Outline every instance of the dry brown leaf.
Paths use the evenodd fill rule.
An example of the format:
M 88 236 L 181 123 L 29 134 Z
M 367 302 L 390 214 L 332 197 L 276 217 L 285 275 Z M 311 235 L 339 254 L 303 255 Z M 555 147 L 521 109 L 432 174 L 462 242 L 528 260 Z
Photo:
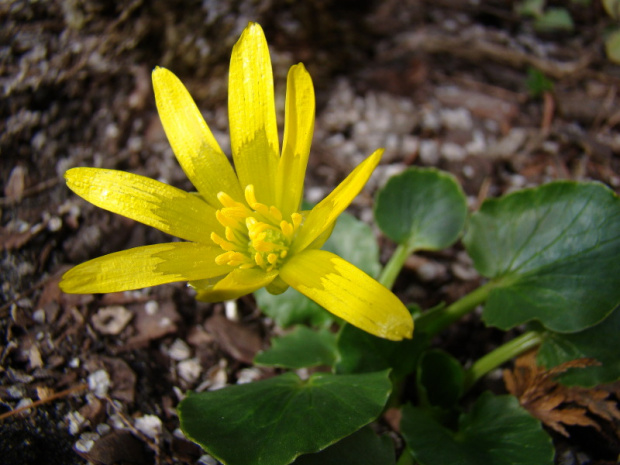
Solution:
M 609 421 L 620 420 L 620 411 L 616 402 L 608 397 L 613 393 L 606 389 L 597 387 L 589 389 L 561 385 L 554 379 L 560 374 L 571 368 L 580 368 L 599 364 L 596 360 L 583 358 L 567 362 L 548 370 L 536 365 L 536 352 L 530 352 L 516 359 L 513 370 L 504 370 L 504 379 L 507 390 L 518 398 L 521 405 L 546 425 L 564 436 L 570 436 L 565 426 L 591 426 L 601 431 L 600 421 Z

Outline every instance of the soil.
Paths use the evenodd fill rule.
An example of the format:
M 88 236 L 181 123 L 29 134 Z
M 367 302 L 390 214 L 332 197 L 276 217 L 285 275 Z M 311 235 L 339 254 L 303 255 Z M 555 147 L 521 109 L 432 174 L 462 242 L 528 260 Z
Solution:
M 0 3 L 0 79 L 3 95 L 0 105 L 1 258 L 0 331 L 0 415 L 33 402 L 39 405 L 0 420 L 0 453 L 3 463 L 96 464 L 137 463 L 210 463 L 200 450 L 181 436 L 174 407 L 187 389 L 199 390 L 270 376 L 270 370 L 251 368 L 252 355 L 267 346 L 274 325 L 260 314 L 251 295 L 240 300 L 235 308 L 197 303 L 184 283 L 110 295 L 63 295 L 57 287 L 60 275 L 73 265 L 110 252 L 168 240 L 164 234 L 99 209 L 77 198 L 65 187 L 62 174 L 75 165 L 128 170 L 192 190 L 169 148 L 155 109 L 149 72 L 157 65 L 171 69 L 187 85 L 225 151 L 229 152 L 226 107 L 227 71 L 231 48 L 248 21 L 260 22 L 270 43 L 280 116 L 283 108 L 286 71 L 292 64 L 303 61 L 313 77 L 318 101 L 316 131 L 307 178 L 307 197 L 314 202 L 331 190 L 361 159 L 380 146 L 387 147 L 383 162 L 350 211 L 370 223 L 373 192 L 391 175 L 411 165 L 434 166 L 449 171 L 461 181 L 473 210 L 485 198 L 557 179 L 596 180 L 620 191 L 620 112 L 618 105 L 620 69 L 605 57 L 605 32 L 614 24 L 598 2 L 569 2 L 574 31 L 538 32 L 517 10 L 517 2 L 506 0 L 473 1 L 419 0 L 352 1 L 204 0 L 107 2 L 102 0 L 8 1 Z M 426 307 L 456 300 L 481 282 L 459 244 L 449 250 L 412 259 L 394 288 L 402 298 Z M 502 342 L 503 333 L 484 328 L 474 314 L 441 336 L 439 343 L 466 363 Z M 557 463 L 611 463 L 620 452 L 618 441 L 591 431 L 564 439 L 556 437 Z M 552 89 L 535 96 L 534 69 L 553 83 Z M 381 237 L 385 260 L 394 246 Z

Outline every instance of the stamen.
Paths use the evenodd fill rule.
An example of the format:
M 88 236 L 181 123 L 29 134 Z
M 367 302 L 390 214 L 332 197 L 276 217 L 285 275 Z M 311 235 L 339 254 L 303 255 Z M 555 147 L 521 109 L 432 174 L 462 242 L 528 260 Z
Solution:
M 280 228 L 285 236 L 289 241 L 292 239 L 294 233 L 294 229 L 292 225 L 286 221 L 282 220 L 280 223 Z
M 282 220 L 282 214 L 279 209 L 274 206 L 270 206 L 272 207 L 269 207 L 269 211 L 272 217 L 278 222 Z
M 214 232 L 212 232 L 210 238 L 211 236 L 211 240 L 221 247 L 223 250 L 230 251 L 234 251 L 236 248 L 236 246 L 230 242 L 227 241 Z
M 294 228 L 295 230 L 300 226 L 303 221 L 303 217 L 301 214 L 297 213 L 293 213 L 291 216 L 291 218 L 293 222 Z
M 224 213 L 222 209 L 216 211 L 216 218 L 223 226 L 227 227 L 231 227 L 233 228 L 238 227 L 238 221 L 235 219 Z
M 220 202 L 224 207 L 231 208 L 241 205 L 243 205 L 236 201 L 230 196 L 224 192 L 218 192 L 217 197 Z
M 236 237 L 234 231 L 231 227 L 226 227 L 225 230 L 225 236 L 228 241 L 235 241 Z
M 237 201 L 223 191 L 216 196 L 224 207 L 216 211 L 216 218 L 224 227 L 224 238 L 215 233 L 210 234 L 213 242 L 222 248 L 224 252 L 216 257 L 215 262 L 220 265 L 227 265 L 244 269 L 249 269 L 257 266 L 267 271 L 272 271 L 281 265 L 283 260 L 288 256 L 288 249 L 303 221 L 303 216 L 298 213 L 293 213 L 288 221 L 284 219 L 282 213 L 277 207 L 261 204 L 256 198 L 256 193 L 253 185 L 247 185 L 244 192 L 247 205 Z

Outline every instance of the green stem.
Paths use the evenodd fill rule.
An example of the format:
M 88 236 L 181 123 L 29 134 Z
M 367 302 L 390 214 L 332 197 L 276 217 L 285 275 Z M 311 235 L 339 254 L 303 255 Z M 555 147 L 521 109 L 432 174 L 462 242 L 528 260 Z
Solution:
M 489 353 L 479 359 L 466 371 L 464 385 L 466 391 L 470 389 L 476 382 L 480 378 L 492 370 L 515 357 L 541 344 L 543 339 L 540 333 L 533 331 L 529 331 L 498 347 Z
M 478 288 L 447 307 L 438 309 L 422 314 L 416 321 L 416 331 L 424 332 L 428 334 L 432 337 L 458 320 L 481 304 L 486 301 L 490 292 L 498 283 L 494 281 L 491 281 Z
M 383 269 L 378 279 L 379 282 L 389 289 L 391 289 L 406 260 L 411 253 L 405 245 L 399 244 L 388 262 Z
M 396 464 L 397 465 L 414 465 L 415 463 L 413 456 L 408 446 L 406 446 L 404 450 L 402 452 Z

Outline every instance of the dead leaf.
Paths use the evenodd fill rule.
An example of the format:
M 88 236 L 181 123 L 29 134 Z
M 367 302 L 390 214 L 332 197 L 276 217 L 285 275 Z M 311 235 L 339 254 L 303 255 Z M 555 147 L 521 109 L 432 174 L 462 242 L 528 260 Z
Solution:
M 206 331 L 211 334 L 224 351 L 236 359 L 244 363 L 252 364 L 254 358 L 256 354 L 262 347 L 262 341 L 257 332 L 246 326 L 229 320 L 224 315 L 215 314 L 205 322 Z
M 516 360 L 513 370 L 504 370 L 504 380 L 507 390 L 518 398 L 521 405 L 546 425 L 564 436 L 570 437 L 565 426 L 589 426 L 601 431 L 601 421 L 609 421 L 620 420 L 620 411 L 615 400 L 608 399 L 611 393 L 605 389 L 598 387 L 588 389 L 561 385 L 554 379 L 560 374 L 571 368 L 581 368 L 599 364 L 596 360 L 584 358 L 567 362 L 548 370 L 536 365 L 536 352 L 529 352 Z
M 23 166 L 17 165 L 12 169 L 4 189 L 4 194 L 7 200 L 11 202 L 18 202 L 22 199 L 24 192 L 25 184 L 26 170 Z
M 83 458 L 98 465 L 111 465 L 121 463 L 152 463 L 152 458 L 148 456 L 146 449 L 143 443 L 128 431 L 121 430 L 119 431 L 114 431 L 107 435 L 96 440 L 78 441 L 73 449 Z

